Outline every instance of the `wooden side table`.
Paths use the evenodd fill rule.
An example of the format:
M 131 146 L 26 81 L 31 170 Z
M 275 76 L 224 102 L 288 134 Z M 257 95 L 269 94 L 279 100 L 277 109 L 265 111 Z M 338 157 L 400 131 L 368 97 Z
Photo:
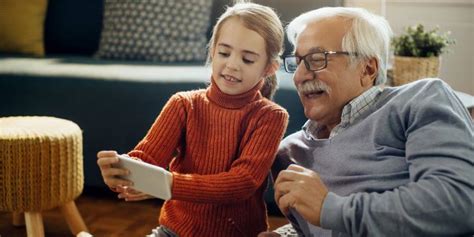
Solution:
M 0 211 L 13 211 L 13 225 L 22 225 L 26 222 L 27 236 L 44 236 L 44 231 L 41 211 L 59 207 L 63 214 L 73 235 L 77 234 L 82 231 L 87 231 L 87 227 L 78 211 L 74 201 L 82 192 L 84 183 L 83 170 L 82 139 L 82 130 L 74 123 L 67 120 L 51 117 L 8 117 L 0 118 Z

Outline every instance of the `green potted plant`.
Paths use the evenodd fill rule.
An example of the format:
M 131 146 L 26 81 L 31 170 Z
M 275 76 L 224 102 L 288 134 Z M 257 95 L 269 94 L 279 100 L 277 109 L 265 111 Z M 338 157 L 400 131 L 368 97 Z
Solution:
M 394 51 L 394 58 L 393 81 L 393 85 L 399 85 L 423 78 L 432 77 L 437 77 L 439 72 L 440 64 L 440 55 L 446 52 L 448 46 L 453 44 L 456 42 L 448 37 L 451 32 L 439 33 L 438 27 L 429 31 L 425 31 L 424 26 L 419 24 L 406 28 L 405 32 L 399 36 L 392 39 L 392 47 Z

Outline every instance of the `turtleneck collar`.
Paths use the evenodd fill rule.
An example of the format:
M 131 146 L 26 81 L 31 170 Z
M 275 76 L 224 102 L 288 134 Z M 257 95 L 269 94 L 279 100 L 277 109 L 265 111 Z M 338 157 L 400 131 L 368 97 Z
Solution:
M 211 83 L 207 90 L 206 94 L 209 99 L 210 100 L 215 103 L 222 107 L 229 109 L 236 109 L 241 108 L 251 102 L 263 98 L 259 90 L 263 87 L 264 80 L 260 80 L 260 82 L 256 84 L 253 88 L 248 91 L 241 94 L 235 95 L 230 95 L 226 94 L 220 90 L 212 77 L 211 78 Z

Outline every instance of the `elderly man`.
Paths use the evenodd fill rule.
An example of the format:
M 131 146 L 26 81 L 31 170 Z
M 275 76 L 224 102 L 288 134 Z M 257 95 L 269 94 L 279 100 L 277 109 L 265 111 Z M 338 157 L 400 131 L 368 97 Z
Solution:
M 386 20 L 362 9 L 352 8 L 323 8 L 302 14 L 288 25 L 288 34 L 295 49 L 295 55 L 285 58 L 285 69 L 294 73 L 294 80 L 308 120 L 302 130 L 287 137 L 282 143 L 274 166 L 275 188 L 275 199 L 279 207 L 292 224 L 291 230 L 285 227 L 271 233 L 261 233 L 260 236 L 276 236 L 292 230 L 300 236 L 444 236 L 474 234 L 474 153 L 473 124 L 468 113 L 448 85 L 438 79 L 427 79 L 399 87 L 384 87 L 391 30 Z

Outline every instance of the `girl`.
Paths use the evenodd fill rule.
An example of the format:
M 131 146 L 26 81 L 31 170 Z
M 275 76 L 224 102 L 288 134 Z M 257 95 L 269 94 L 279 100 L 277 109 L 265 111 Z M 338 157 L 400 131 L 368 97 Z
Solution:
M 266 208 L 263 197 L 266 185 L 266 178 L 287 125 L 288 115 L 284 109 L 260 94 L 266 78 L 273 77 L 279 65 L 278 60 L 283 45 L 283 30 L 279 18 L 271 8 L 251 3 L 239 3 L 228 8 L 215 25 L 209 45 L 209 61 L 212 67 L 211 83 L 207 89 L 176 93 L 171 97 L 144 138 L 128 155 L 158 166 L 169 168 L 173 175 L 171 186 L 172 198 L 164 203 L 159 219 L 160 227 L 153 231 L 165 236 L 255 236 L 267 229 Z M 129 193 L 122 186 L 131 185 L 127 180 L 117 179 L 116 175 L 125 175 L 127 170 L 111 168 L 112 163 L 117 162 L 117 153 L 113 151 L 100 151 L 98 155 L 98 161 L 105 183 L 114 190 L 120 192 L 119 197 L 129 200 L 141 200 L 150 197 L 132 189 Z

